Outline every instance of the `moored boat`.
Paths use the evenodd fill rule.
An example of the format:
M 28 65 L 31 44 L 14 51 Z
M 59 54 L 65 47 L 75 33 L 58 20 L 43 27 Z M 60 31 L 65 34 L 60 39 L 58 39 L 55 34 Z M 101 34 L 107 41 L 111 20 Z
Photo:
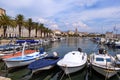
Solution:
M 53 68 L 57 63 L 60 59 L 60 57 L 56 56 L 47 56 L 47 57 L 37 60 L 29 64 L 28 69 L 32 70 L 32 74 L 33 74 L 39 71 L 46 70 Z
M 99 54 L 94 53 L 90 55 L 90 64 L 94 70 L 107 78 L 109 78 L 115 75 L 115 73 L 116 75 L 119 70 L 120 72 L 120 69 L 117 65 L 116 67 L 115 58 L 113 57 L 109 54 L 103 49 L 100 49 L 98 53 Z
M 34 52 L 30 54 L 24 55 L 25 43 L 24 45 L 21 56 L 17 56 L 10 58 L 12 57 L 8 58 L 3 58 L 3 60 L 5 63 L 7 67 L 8 68 L 19 67 L 27 65 L 39 58 L 42 58 L 47 56 L 47 54 L 48 53 L 44 52 L 43 48 L 40 48 L 40 52 L 38 51 L 39 52 Z
M 22 52 L 23 51 L 17 51 L 13 53 L 6 53 L 8 54 L 3 53 L 5 54 L 0 57 L 3 59 L 10 58 L 14 57 L 21 56 Z M 26 49 L 28 50 L 24 50 L 24 55 L 26 55 L 30 54 L 34 52 L 36 52 L 36 50 Z
M 119 66 L 120 68 L 120 54 L 116 54 L 115 57 L 116 62 L 117 66 Z
M 47 54 L 47 53 L 40 54 L 39 52 L 35 52 L 24 56 L 19 56 L 11 58 L 3 59 L 3 60 L 7 66 L 7 68 L 19 67 L 27 65 L 34 61 L 38 59 L 40 59 L 48 55 Z
M 82 53 L 79 47 L 79 51 L 73 51 L 69 52 L 66 54 L 65 55 L 61 60 L 57 62 L 57 65 L 61 67 L 60 68 L 66 73 L 64 74 L 68 74 L 76 72 L 84 68 L 87 62 L 87 54 L 83 52 Z

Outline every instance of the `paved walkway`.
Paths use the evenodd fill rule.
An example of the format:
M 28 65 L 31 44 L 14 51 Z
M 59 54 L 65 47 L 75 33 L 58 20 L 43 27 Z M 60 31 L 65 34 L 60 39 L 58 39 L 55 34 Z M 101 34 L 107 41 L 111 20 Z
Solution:
M 7 78 L 0 76 L 0 80 L 12 80 L 9 78 Z

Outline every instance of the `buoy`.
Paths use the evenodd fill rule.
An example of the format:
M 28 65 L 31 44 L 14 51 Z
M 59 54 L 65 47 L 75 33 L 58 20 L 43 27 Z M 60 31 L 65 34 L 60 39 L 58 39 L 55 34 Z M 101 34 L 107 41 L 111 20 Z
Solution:
M 58 53 L 57 52 L 53 52 L 53 54 L 56 58 L 58 55 Z

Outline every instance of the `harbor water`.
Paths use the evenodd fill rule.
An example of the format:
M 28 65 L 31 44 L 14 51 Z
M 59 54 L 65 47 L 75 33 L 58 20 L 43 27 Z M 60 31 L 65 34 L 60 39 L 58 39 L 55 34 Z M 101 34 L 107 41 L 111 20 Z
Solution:
M 28 75 L 29 71 L 27 68 L 27 65 L 26 67 L 18 68 L 15 69 L 9 72 L 3 67 L 4 65 L 4 63 L 2 62 L 0 62 L 0 76 L 5 76 L 11 78 L 13 80 L 105 80 L 105 77 L 104 77 L 93 70 L 88 69 L 88 68 L 87 64 L 86 67 L 83 69 L 75 73 L 67 75 L 65 75 L 64 74 L 61 69 L 57 66 L 51 69 L 52 70 L 41 71 L 31 76 L 29 73 Z M 79 48 L 81 48 L 84 53 L 85 51 L 88 55 L 94 52 L 97 52 L 100 46 L 96 43 L 90 40 L 90 38 L 85 38 L 75 37 L 73 38 L 67 38 L 64 40 L 54 42 L 39 46 L 40 47 L 44 47 L 46 52 L 51 55 L 52 55 L 53 52 L 57 52 L 60 57 L 62 57 L 67 53 L 70 51 L 77 50 Z M 119 49 L 108 48 L 107 46 L 103 46 L 108 52 L 110 54 L 114 56 L 119 52 Z M 120 80 L 120 73 L 118 73 L 118 74 L 110 78 L 109 80 Z M 64 76 L 62 77 L 63 74 Z

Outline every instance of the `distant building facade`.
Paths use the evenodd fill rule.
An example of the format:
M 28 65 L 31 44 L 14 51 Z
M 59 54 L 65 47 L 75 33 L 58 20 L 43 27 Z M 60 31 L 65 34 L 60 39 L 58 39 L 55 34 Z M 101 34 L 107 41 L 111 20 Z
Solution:
M 0 16 L 3 15 L 7 14 L 6 13 L 6 11 L 4 9 L 0 8 Z
M 8 37 L 19 37 L 19 27 L 18 26 L 15 28 L 7 28 L 7 29 L 6 33 L 8 34 L 6 34 L 7 36 Z M 23 27 L 21 30 L 21 37 L 28 37 L 29 35 L 29 33 L 27 29 Z M 31 35 L 29 36 L 34 37 L 35 37 L 35 30 L 31 30 Z M 38 36 L 39 38 L 39 35 Z
M 59 30 L 53 30 L 53 33 L 56 35 L 61 35 L 61 31 Z
M 68 32 L 69 35 L 73 35 L 75 32 L 70 30 Z
M 114 36 L 113 32 L 106 32 L 105 37 L 106 38 L 112 39 Z
M 6 13 L 6 11 L 4 9 L 0 8 L 0 16 L 3 15 L 7 14 Z M 0 28 L 0 37 L 3 36 L 3 28 Z
M 6 36 L 9 37 L 19 37 L 19 30 L 18 25 L 16 28 L 12 28 L 8 27 L 6 31 Z M 23 27 L 21 31 L 21 36 L 24 37 L 28 37 L 29 35 L 29 33 L 27 29 Z M 0 9 L 0 17 L 2 15 L 6 15 L 6 10 L 5 10 L 1 8 Z M 35 37 L 35 30 L 31 30 L 31 37 Z M 0 28 L 0 37 L 4 36 L 3 35 L 3 28 Z M 40 37 L 39 33 L 40 34 L 38 31 L 38 37 Z

